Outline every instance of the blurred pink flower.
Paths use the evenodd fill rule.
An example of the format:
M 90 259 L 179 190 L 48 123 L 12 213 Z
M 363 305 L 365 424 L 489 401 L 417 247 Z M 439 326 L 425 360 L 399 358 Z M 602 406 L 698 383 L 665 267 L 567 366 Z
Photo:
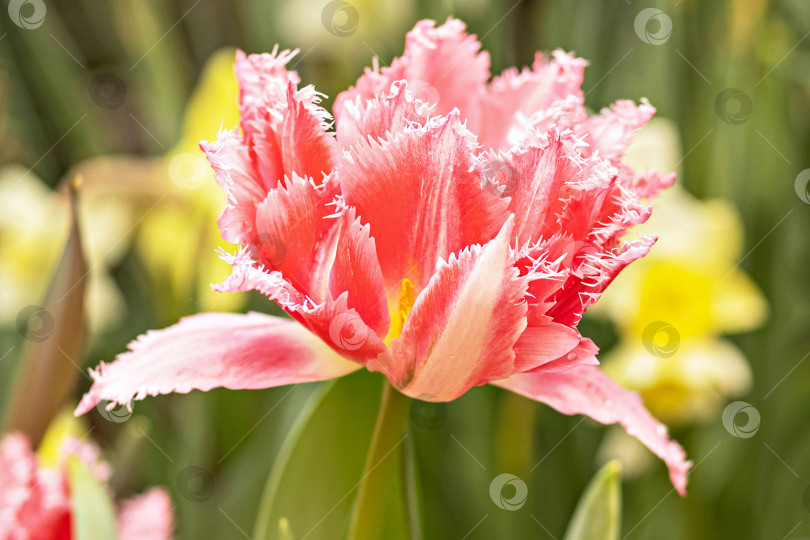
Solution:
M 100 481 L 105 482 L 109 475 L 109 467 L 98 459 L 99 451 L 95 445 L 81 442 L 75 439 L 67 439 L 62 448 L 60 465 L 52 468 L 40 467 L 28 440 L 24 435 L 15 433 L 4 436 L 0 442 L 0 540 L 70 540 L 72 535 L 70 483 L 64 461 L 70 454 L 78 457 Z M 173 523 L 172 506 L 168 495 L 163 489 L 155 488 L 147 493 L 124 502 L 118 521 L 118 540 L 167 540 L 172 537 Z
M 637 397 L 610 380 L 597 367 L 596 346 L 576 330 L 583 313 L 626 265 L 646 254 L 655 238 L 621 241 L 630 226 L 645 222 L 652 209 L 644 202 L 675 180 L 652 171 L 638 174 L 620 160 L 633 135 L 656 111 L 647 103 L 621 102 L 589 118 L 581 88 L 585 61 L 557 50 L 550 59 L 538 54 L 531 69 L 511 69 L 490 81 L 489 56 L 460 21 L 451 19 L 441 26 L 423 20 L 408 34 L 404 55 L 382 70 L 376 64 L 334 102 L 335 130 L 313 86 L 299 87 L 299 75 L 284 68 L 296 52 L 237 56 L 235 70 L 240 86 L 241 129 L 219 133 L 216 141 L 202 145 L 229 200 L 218 221 L 223 238 L 242 247 L 233 255 L 224 255 L 235 269 L 217 291 L 259 290 L 278 303 L 296 322 L 256 314 L 202 314 L 181 320 L 177 325 L 142 336 L 112 364 L 102 364 L 93 374 L 95 383 L 76 411 L 83 414 L 103 399 L 122 403 L 149 395 L 215 388 L 259 388 L 334 378 L 364 367 L 384 373 L 395 387 L 409 396 L 438 401 L 454 400 L 473 386 L 492 383 L 548 404 L 567 414 L 584 413 L 603 423 L 620 423 L 667 463 L 674 486 L 683 494 L 689 465 L 681 447 L 668 439 L 666 428 L 650 416 Z

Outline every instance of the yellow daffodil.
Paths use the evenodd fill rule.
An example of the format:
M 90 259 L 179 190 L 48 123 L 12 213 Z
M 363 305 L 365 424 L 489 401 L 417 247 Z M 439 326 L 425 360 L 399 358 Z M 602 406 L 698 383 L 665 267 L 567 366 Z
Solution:
M 744 393 L 750 385 L 750 370 L 742 353 L 719 335 L 750 331 L 762 324 L 767 314 L 767 305 L 757 286 L 737 265 L 742 255 L 743 227 L 735 208 L 725 200 L 699 201 L 677 185 L 663 194 L 649 222 L 640 228 L 641 233 L 654 231 L 660 238 L 646 258 L 627 268 L 614 282 L 597 306 L 596 313 L 608 316 L 617 324 L 619 344 L 603 357 L 605 370 L 628 387 L 639 391 L 653 413 L 669 424 L 681 424 L 713 417 L 728 398 Z M 628 152 L 627 160 L 640 168 L 676 169 L 679 154 L 676 131 L 672 124 L 663 120 L 654 120 L 638 136 Z

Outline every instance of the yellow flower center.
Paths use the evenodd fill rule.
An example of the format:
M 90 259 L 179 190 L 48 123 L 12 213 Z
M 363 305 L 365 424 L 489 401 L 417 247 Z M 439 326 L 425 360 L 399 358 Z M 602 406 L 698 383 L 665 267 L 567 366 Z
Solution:
M 391 321 L 389 331 L 384 340 L 385 346 L 390 346 L 391 341 L 400 336 L 405 323 L 413 307 L 415 299 L 413 283 L 407 278 L 402 280 L 401 284 L 401 288 L 398 300 L 389 299 L 389 312 Z

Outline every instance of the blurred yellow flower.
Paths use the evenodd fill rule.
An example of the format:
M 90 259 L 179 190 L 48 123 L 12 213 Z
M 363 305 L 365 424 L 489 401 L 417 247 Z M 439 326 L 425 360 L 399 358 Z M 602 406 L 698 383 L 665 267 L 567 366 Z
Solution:
M 68 197 L 49 188 L 32 172 L 19 165 L 9 165 L 0 170 L 0 325 L 12 326 L 21 310 L 30 305 L 37 305 L 43 300 L 67 240 L 69 225 Z M 91 331 L 102 330 L 120 321 L 123 314 L 123 300 L 107 270 L 123 255 L 120 239 L 124 236 L 128 225 L 127 209 L 118 205 L 101 204 L 93 197 L 82 197 L 79 217 L 85 253 L 89 270 L 87 289 L 87 309 Z
M 743 228 L 736 210 L 729 202 L 721 200 L 700 201 L 676 185 L 661 196 L 651 219 L 638 232 L 650 234 L 654 230 L 660 238 L 647 257 L 630 266 L 617 278 L 597 305 L 595 313 L 608 316 L 617 324 L 620 343 L 603 357 L 605 370 L 624 385 L 640 392 L 646 404 L 654 414 L 669 424 L 681 424 L 714 417 L 728 398 L 744 393 L 750 387 L 750 370 L 742 353 L 732 344 L 718 336 L 751 330 L 762 324 L 767 315 L 767 305 L 757 286 L 736 264 L 742 255 Z M 628 152 L 627 160 L 641 169 L 675 170 L 679 153 L 676 131 L 672 123 L 665 120 L 653 120 L 648 127 L 641 131 Z
M 141 158 L 129 156 L 110 156 L 88 160 L 76 166 L 70 174 L 82 174 L 85 178 L 84 193 L 126 206 L 129 211 L 129 226 L 134 230 L 132 243 L 161 296 L 167 292 L 171 301 L 160 301 L 161 317 L 171 321 L 190 311 L 221 311 L 238 310 L 244 304 L 244 295 L 225 295 L 213 292 L 209 284 L 222 281 L 229 273 L 229 266 L 212 254 L 217 248 L 229 246 L 219 236 L 216 220 L 226 202 L 224 193 L 217 184 L 199 146 L 201 140 L 214 138 L 221 128 L 233 129 L 238 123 L 238 89 L 233 71 L 234 49 L 224 49 L 217 52 L 209 59 L 189 100 L 184 114 L 179 141 L 161 157 Z M 189 305 L 190 299 L 197 299 L 199 305 Z

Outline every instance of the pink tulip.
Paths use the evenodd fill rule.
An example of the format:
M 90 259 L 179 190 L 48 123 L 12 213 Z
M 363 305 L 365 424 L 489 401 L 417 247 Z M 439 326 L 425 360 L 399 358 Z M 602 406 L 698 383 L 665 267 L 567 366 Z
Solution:
M 656 238 L 622 241 L 629 227 L 646 221 L 652 209 L 645 201 L 675 180 L 652 171 L 638 174 L 620 160 L 634 133 L 656 112 L 650 105 L 623 101 L 589 118 L 581 87 L 586 62 L 557 50 L 550 59 L 538 54 L 531 69 L 509 70 L 490 81 L 489 56 L 459 20 L 450 19 L 442 26 L 423 20 L 407 35 L 405 53 L 388 67 L 367 69 L 355 86 L 336 97 L 334 128 L 313 86 L 300 87 L 297 74 L 284 68 L 296 52 L 237 56 L 235 69 L 240 86 L 241 129 L 220 132 L 215 142 L 201 144 L 229 201 L 218 222 L 224 239 L 241 246 L 234 255 L 223 255 L 233 266 L 233 274 L 215 289 L 225 292 L 259 290 L 280 305 L 295 321 L 258 314 L 202 314 L 182 319 L 177 325 L 139 337 L 114 363 L 100 366 L 93 374 L 95 382 L 76 412 L 86 412 L 102 399 L 122 403 L 150 395 L 225 387 L 235 389 L 259 388 L 335 378 L 361 368 L 382 372 L 399 391 L 413 397 L 438 401 L 454 400 L 474 386 L 491 383 L 545 403 L 567 414 L 586 414 L 603 423 L 620 423 L 667 463 L 674 486 L 683 494 L 689 465 L 681 447 L 668 439 L 666 429 L 645 410 L 639 398 L 605 376 L 597 367 L 596 346 L 576 330 L 581 316 L 626 265 L 646 254 Z
M 20 434 L 9 434 L 0 439 L 0 540 L 68 540 L 73 539 L 71 493 L 67 470 L 64 461 L 52 468 L 40 467 L 27 438 Z M 124 502 L 117 519 L 118 539 L 123 540 L 168 540 L 172 537 L 173 517 L 171 502 L 168 493 L 159 488 L 154 488 L 143 495 L 137 496 Z M 79 458 L 101 482 L 105 482 L 110 475 L 109 467 L 99 460 L 99 449 L 91 443 L 83 443 L 75 439 L 67 439 L 62 448 L 63 459 L 71 455 Z

